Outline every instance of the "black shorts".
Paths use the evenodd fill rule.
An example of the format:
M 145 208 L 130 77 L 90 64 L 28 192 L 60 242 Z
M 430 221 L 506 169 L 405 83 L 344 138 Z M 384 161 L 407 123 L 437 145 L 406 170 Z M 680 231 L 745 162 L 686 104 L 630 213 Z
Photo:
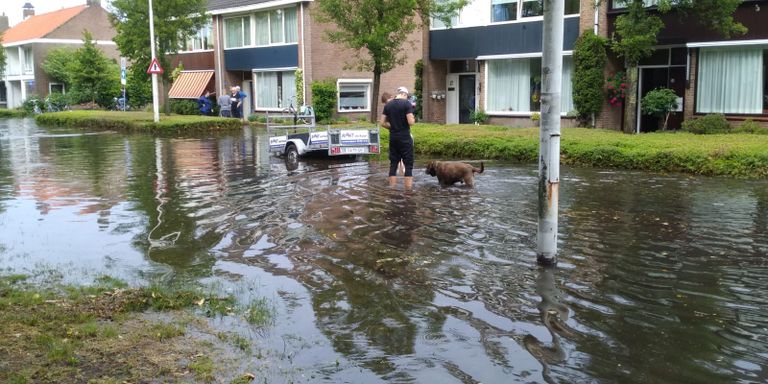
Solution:
M 401 138 L 397 137 L 390 137 L 389 148 L 390 167 L 389 176 L 396 176 L 398 164 L 401 160 L 403 161 L 405 168 L 404 176 L 412 176 L 412 172 L 414 160 L 414 155 L 413 140 L 411 136 Z

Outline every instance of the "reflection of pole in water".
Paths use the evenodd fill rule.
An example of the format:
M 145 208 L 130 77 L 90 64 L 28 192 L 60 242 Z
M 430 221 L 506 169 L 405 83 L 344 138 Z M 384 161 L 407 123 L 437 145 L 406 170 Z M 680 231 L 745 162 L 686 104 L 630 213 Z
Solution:
M 163 171 L 163 162 L 162 143 L 159 138 L 155 140 L 156 172 L 155 192 L 155 197 L 158 202 L 156 209 L 158 213 L 157 218 L 157 223 L 148 234 L 149 250 L 150 250 L 156 247 L 165 247 L 174 245 L 180 236 L 180 232 L 176 231 L 160 237 L 156 240 L 152 238 L 154 232 L 163 222 L 163 205 L 167 202 L 167 198 L 163 197 L 167 188 L 166 184 L 165 175 Z
M 554 279 L 555 267 L 541 267 L 539 271 L 536 287 L 536 292 L 542 298 L 538 306 L 542 323 L 548 330 L 552 337 L 551 345 L 547 346 L 531 334 L 524 336 L 523 341 L 525 348 L 543 365 L 543 376 L 548 383 L 556 382 L 550 377 L 550 364 L 558 363 L 566 360 L 566 354 L 560 343 L 559 336 L 570 336 L 574 332 L 565 325 L 570 310 L 560 302 L 561 293 L 556 286 Z

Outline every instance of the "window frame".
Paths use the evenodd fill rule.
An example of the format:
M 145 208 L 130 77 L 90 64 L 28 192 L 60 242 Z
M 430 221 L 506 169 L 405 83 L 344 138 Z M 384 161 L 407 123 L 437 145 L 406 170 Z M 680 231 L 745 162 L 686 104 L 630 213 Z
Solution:
M 183 45 L 180 49 L 178 53 L 211 51 L 214 49 L 213 42 L 213 33 L 212 20 L 209 19 L 207 23 L 203 27 L 196 31 L 194 35 L 188 37 L 183 41 Z M 195 49 L 195 42 L 200 42 L 201 49 Z M 192 49 L 187 49 L 191 45 Z
M 22 64 L 21 62 L 22 73 L 26 75 L 34 73 L 34 54 L 31 47 L 22 47 Z
M 247 48 L 253 44 L 251 38 L 253 34 L 252 22 L 252 15 L 239 15 L 235 16 L 229 17 L 223 19 L 224 40 L 224 49 L 230 49 Z M 235 19 L 240 19 L 241 29 L 241 35 L 242 45 L 236 46 L 229 46 L 229 33 L 227 29 L 227 25 L 228 21 Z M 244 21 L 246 18 L 249 19 L 249 24 L 247 34 L 244 25 Z M 248 44 L 245 44 L 247 40 Z
M 63 83 L 56 82 L 52 82 L 48 84 L 48 93 L 50 94 L 54 93 L 53 88 L 55 86 L 60 86 L 61 88 L 61 94 L 66 94 L 66 85 Z
M 298 6 L 285 7 L 262 10 L 243 15 L 228 17 L 224 19 L 224 49 L 233 49 L 290 45 L 297 44 L 299 40 L 298 15 Z M 243 42 L 248 41 L 248 43 L 241 46 L 231 47 L 227 45 L 228 37 L 226 25 L 227 20 L 235 19 L 238 18 L 249 18 L 249 27 L 246 40 L 244 32 Z M 280 24 L 281 41 L 273 42 L 273 35 L 272 28 L 275 21 L 273 15 L 276 11 L 281 13 Z M 266 22 L 266 35 L 265 43 L 261 43 L 258 32 L 258 24 L 261 22 Z M 293 26 L 286 23 L 286 14 L 290 11 L 294 13 L 296 22 Z M 287 41 L 288 35 L 295 37 L 295 41 Z M 258 15 L 267 16 L 262 20 Z M 289 28 L 294 29 L 289 34 Z
M 370 112 L 372 101 L 371 96 L 373 81 L 373 79 L 338 79 L 336 86 L 337 93 L 336 97 L 337 105 L 337 113 L 355 113 Z M 362 85 L 366 87 L 365 94 L 366 106 L 361 109 L 342 109 L 341 104 L 341 87 L 347 85 L 345 86 L 354 85 Z
M 544 0 L 511 0 L 507 2 L 514 2 L 516 5 L 516 11 L 514 19 L 498 21 L 493 21 L 494 13 L 493 6 L 495 5 L 491 1 L 490 16 L 489 20 L 490 24 L 513 23 L 536 21 L 543 20 L 543 4 L 541 6 L 542 14 L 534 16 L 523 16 L 523 3 L 526 3 L 536 1 L 543 3 Z M 580 1 L 577 1 L 578 6 L 576 13 L 565 13 L 564 18 L 580 17 Z
M 287 107 L 287 105 L 282 105 L 288 98 L 282 97 L 285 95 L 283 83 L 284 85 L 283 77 L 285 73 L 292 73 L 294 77 L 294 85 L 295 83 L 295 73 L 297 68 L 271 68 L 264 70 L 256 70 L 252 71 L 252 76 L 254 84 L 253 105 L 255 110 L 264 111 L 281 111 Z M 259 74 L 264 74 L 267 73 L 275 73 L 279 74 L 277 85 L 278 86 L 277 93 L 277 107 L 267 107 L 259 105 L 261 98 L 259 92 Z M 299 108 L 295 104 L 294 107 Z

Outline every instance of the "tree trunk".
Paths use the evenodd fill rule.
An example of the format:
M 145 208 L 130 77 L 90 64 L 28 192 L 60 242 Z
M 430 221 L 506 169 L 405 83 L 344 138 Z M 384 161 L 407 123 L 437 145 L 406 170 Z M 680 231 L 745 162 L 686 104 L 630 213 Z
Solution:
M 378 109 L 380 98 L 379 94 L 380 85 L 381 71 L 378 66 L 374 66 L 373 72 L 374 76 L 373 81 L 371 95 L 371 102 L 370 121 L 375 124 L 378 120 Z
M 623 131 L 626 133 L 636 133 L 637 115 L 637 104 L 638 82 L 638 69 L 636 65 L 631 66 L 627 66 L 626 74 L 627 78 L 627 85 L 628 87 L 626 92 L 624 105 L 625 109 Z

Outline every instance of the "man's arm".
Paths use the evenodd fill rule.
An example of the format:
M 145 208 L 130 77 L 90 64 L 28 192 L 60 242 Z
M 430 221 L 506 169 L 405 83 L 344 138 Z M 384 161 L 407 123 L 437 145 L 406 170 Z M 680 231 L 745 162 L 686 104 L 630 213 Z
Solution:
M 385 115 L 383 114 L 380 116 L 379 123 L 383 128 L 390 130 L 390 125 L 388 119 L 389 118 Z
M 413 126 L 415 123 L 415 117 L 413 113 L 409 113 L 406 115 L 409 126 Z

